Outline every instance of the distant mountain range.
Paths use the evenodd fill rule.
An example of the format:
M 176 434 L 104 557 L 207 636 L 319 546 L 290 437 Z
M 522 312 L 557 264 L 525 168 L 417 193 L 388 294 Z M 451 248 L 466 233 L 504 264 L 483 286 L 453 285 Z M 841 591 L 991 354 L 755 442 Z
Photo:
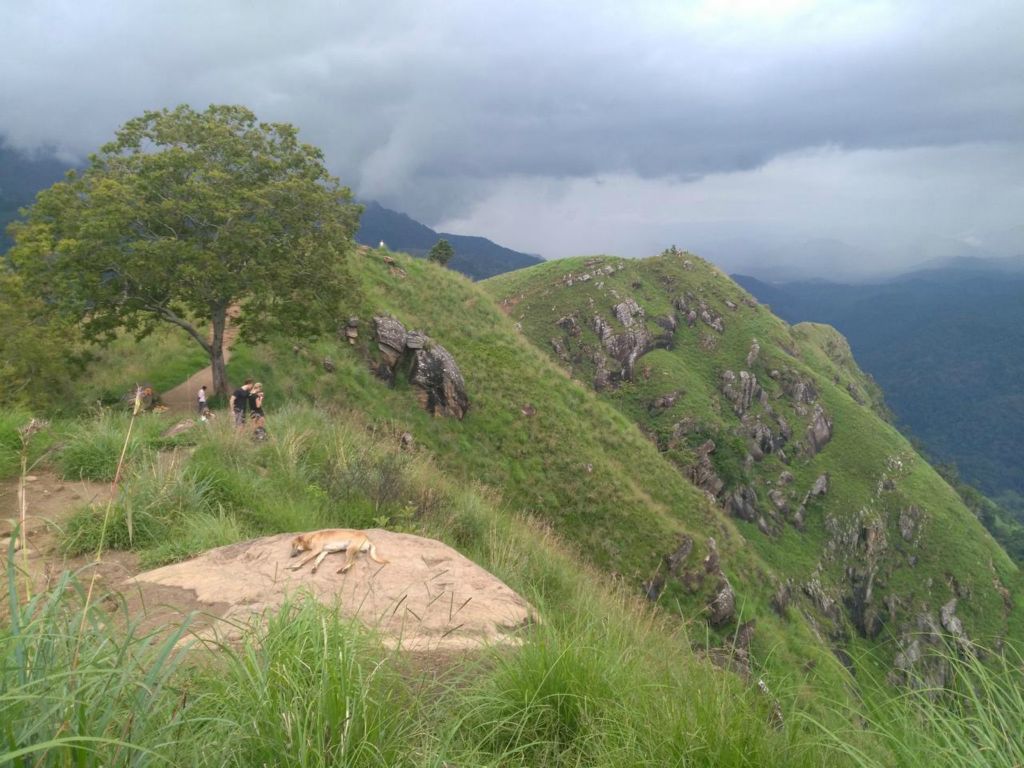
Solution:
M 441 239 L 446 239 L 453 247 L 455 255 L 448 266 L 474 279 L 483 279 L 506 272 L 540 263 L 544 260 L 536 255 L 522 253 L 499 245 L 484 237 L 440 233 L 402 213 L 384 207 L 373 201 L 366 203 L 356 240 L 363 244 L 376 247 L 383 241 L 389 249 L 406 252 L 416 256 L 422 256 Z
M 23 207 L 32 202 L 37 192 L 62 179 L 69 168 L 67 164 L 51 156 L 39 156 L 27 155 L 6 147 L 0 142 L 0 252 L 6 251 L 12 242 L 6 233 L 6 226 L 17 217 L 19 208 Z
M 877 283 L 857 285 L 812 281 L 773 284 L 738 274 L 734 279 L 789 323 L 812 321 L 831 324 L 847 337 L 860 366 L 876 379 L 899 423 L 918 438 L 935 458 L 956 463 L 964 479 L 1018 509 L 1022 505 L 1012 495 L 1024 495 L 1024 467 L 1020 459 L 1024 414 L 1024 260 L 963 258 L 934 263 L 922 270 Z
M 382 240 L 390 249 L 422 257 L 441 238 L 448 240 L 456 253 L 448 266 L 474 279 L 481 279 L 542 262 L 541 257 L 512 250 L 499 245 L 484 237 L 439 233 L 404 214 L 384 207 L 375 202 L 367 202 L 356 239 L 360 243 L 376 247 Z M 39 191 L 62 179 L 69 168 L 67 164 L 48 155 L 34 156 L 15 151 L 0 144 L 0 252 L 6 251 L 13 243 L 6 233 L 6 226 L 17 217 L 19 208 L 29 205 Z

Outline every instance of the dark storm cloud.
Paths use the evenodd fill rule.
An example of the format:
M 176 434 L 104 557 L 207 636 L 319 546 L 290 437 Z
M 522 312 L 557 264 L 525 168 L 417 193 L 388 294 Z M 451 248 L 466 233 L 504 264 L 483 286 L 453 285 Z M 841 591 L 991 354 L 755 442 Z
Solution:
M 296 123 L 306 139 L 323 147 L 333 169 L 360 193 L 400 207 L 430 222 L 471 216 L 473 208 L 513 180 L 564 180 L 612 175 L 685 184 L 711 174 L 756 170 L 772 160 L 808 148 L 831 146 L 848 152 L 1024 142 L 1024 63 L 1018 36 L 1024 25 L 1024 4 L 992 1 L 961 4 L 720 0 L 700 3 L 464 2 L 333 3 L 219 2 L 26 3 L 6 10 L 0 37 L 0 133 L 17 146 L 55 145 L 68 153 L 85 153 L 109 138 L 120 123 L 148 108 L 216 102 L 246 103 L 262 117 Z

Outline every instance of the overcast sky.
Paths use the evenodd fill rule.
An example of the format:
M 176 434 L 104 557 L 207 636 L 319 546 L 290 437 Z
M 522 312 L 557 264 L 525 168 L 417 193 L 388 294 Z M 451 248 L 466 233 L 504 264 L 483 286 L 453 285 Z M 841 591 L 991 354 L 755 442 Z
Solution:
M 0 137 L 19 148 L 55 147 L 67 157 L 82 156 L 112 137 L 119 124 L 145 110 L 179 104 L 242 103 L 265 119 L 295 123 L 305 139 L 324 148 L 330 168 L 364 199 L 376 199 L 438 229 L 486 236 L 510 247 L 551 257 L 600 252 L 643 257 L 676 243 L 725 267 L 761 274 L 839 276 L 907 266 L 930 258 L 969 253 L 1024 254 L 1024 3 L 1019 0 L 815 2 L 811 0 L 724 0 L 659 2 L 422 0 L 408 2 L 150 1 L 3 0 L 0 11 Z

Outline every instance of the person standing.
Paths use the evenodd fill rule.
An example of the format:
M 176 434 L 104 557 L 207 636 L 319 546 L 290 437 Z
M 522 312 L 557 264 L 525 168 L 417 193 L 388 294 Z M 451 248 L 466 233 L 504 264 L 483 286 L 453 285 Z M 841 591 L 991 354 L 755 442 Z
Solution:
M 247 378 L 242 386 L 235 390 L 231 396 L 230 401 L 230 405 L 234 418 L 235 426 L 240 428 L 244 427 L 246 412 L 248 405 L 249 394 L 253 386 L 253 379 Z
M 250 417 L 253 423 L 253 437 L 257 440 L 264 440 L 268 437 L 265 428 L 265 418 L 263 409 L 264 395 L 261 382 L 255 382 L 249 396 L 249 403 Z
M 265 416 L 263 409 L 264 394 L 262 387 L 262 383 L 256 381 L 253 385 L 248 398 L 248 406 L 251 418 L 255 428 L 259 429 L 264 427 Z
M 206 385 L 202 385 L 199 389 L 197 395 L 197 408 L 198 414 L 201 419 L 205 420 L 208 408 L 207 401 Z

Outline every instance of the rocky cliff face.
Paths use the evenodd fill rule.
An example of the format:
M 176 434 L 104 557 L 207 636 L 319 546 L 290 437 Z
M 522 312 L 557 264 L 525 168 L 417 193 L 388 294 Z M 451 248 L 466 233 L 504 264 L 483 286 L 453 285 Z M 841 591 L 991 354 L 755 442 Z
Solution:
M 712 266 L 688 254 L 669 251 L 656 259 L 634 262 L 603 258 L 569 262 L 562 277 L 517 285 L 516 321 L 560 364 L 630 416 L 676 469 L 711 498 L 774 570 L 778 586 L 771 606 L 785 616 L 796 609 L 839 650 L 855 635 L 873 642 L 896 637 L 898 650 L 892 653 L 894 679 L 936 678 L 928 637 L 952 637 L 956 652 L 966 653 L 979 629 L 1005 631 L 1005 595 L 1012 565 L 947 487 L 879 415 L 876 398 L 866 402 L 864 379 L 832 330 L 790 329 Z M 713 628 L 732 623 L 739 596 L 715 553 L 716 576 L 688 564 L 695 544 L 692 536 L 681 543 L 664 542 L 662 567 L 640 585 L 651 600 L 671 589 L 705 595 L 706 619 Z M 500 277 L 492 290 L 502 299 Z

